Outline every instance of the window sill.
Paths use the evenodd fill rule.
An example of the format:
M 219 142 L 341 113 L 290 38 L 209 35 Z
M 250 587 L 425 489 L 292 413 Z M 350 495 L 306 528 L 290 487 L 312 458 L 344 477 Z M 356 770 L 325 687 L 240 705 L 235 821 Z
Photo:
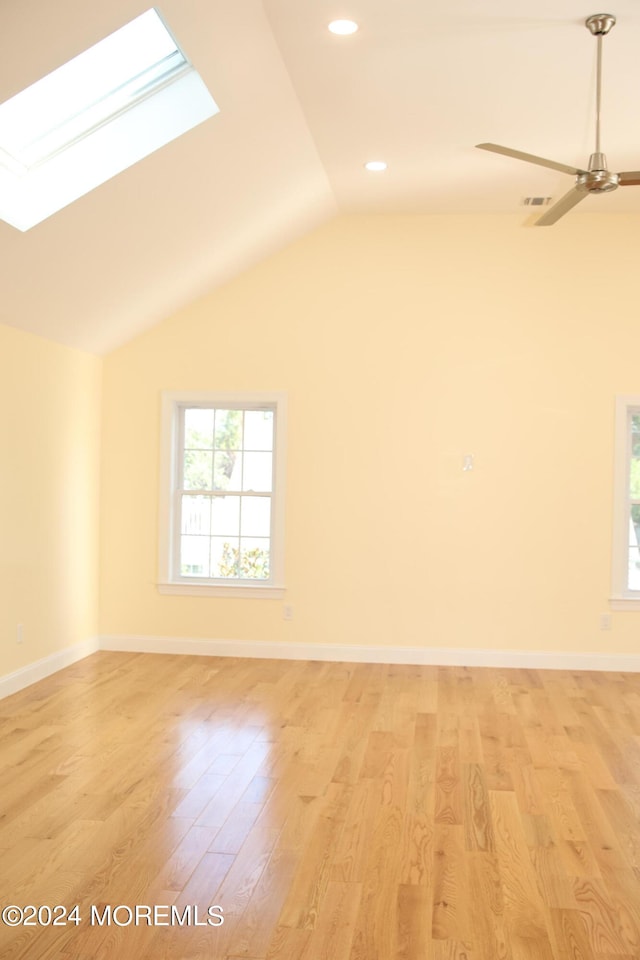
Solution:
M 217 585 L 198 583 L 165 582 L 157 584 L 158 592 L 163 595 L 177 595 L 197 597 L 208 597 L 246 599 L 269 599 L 274 600 L 283 599 L 285 595 L 285 587 L 272 585 Z
M 640 612 L 640 597 L 636 598 L 626 597 L 615 597 L 609 599 L 609 606 L 611 610 L 618 611 L 633 611 Z

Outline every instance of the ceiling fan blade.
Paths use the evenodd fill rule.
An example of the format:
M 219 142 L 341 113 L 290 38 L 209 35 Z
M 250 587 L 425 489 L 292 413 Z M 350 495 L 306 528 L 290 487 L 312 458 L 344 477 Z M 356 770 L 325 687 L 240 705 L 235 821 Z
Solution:
M 587 196 L 589 192 L 576 186 L 567 193 L 559 200 L 544 214 L 536 221 L 535 226 L 548 226 L 553 224 Z
M 560 163 L 506 147 L 491 143 L 476 144 L 477 148 L 500 154 L 517 159 L 543 166 L 565 173 L 576 176 L 585 173 L 586 171 Z
M 618 175 L 619 179 L 619 186 L 634 185 L 640 185 L 640 171 L 636 171 L 634 172 L 623 172 Z

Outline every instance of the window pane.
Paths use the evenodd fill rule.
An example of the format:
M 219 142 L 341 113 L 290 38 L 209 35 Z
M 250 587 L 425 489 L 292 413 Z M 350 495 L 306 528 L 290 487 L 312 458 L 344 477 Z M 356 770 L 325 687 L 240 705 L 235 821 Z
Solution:
M 239 410 L 216 410 L 215 423 L 215 443 L 216 449 L 233 450 L 239 450 L 242 446 L 242 425 L 243 411 Z
M 181 550 L 180 567 L 182 576 L 205 577 L 210 577 L 209 558 L 209 545 L 210 541 L 209 537 L 203 536 L 183 536 L 181 539 Z
M 181 529 L 183 534 L 198 535 L 208 535 L 210 532 L 211 520 L 211 501 L 209 497 L 182 496 L 182 522 Z
M 242 538 L 241 542 L 240 565 L 240 574 L 242 578 L 251 579 L 269 579 L 269 550 L 270 544 L 268 538 Z
M 223 450 L 221 451 L 216 451 L 214 457 L 214 488 L 217 490 L 241 490 L 242 460 L 242 453 L 231 450 Z
M 633 415 L 631 419 L 632 441 L 632 457 L 640 457 L 640 415 Z
M 211 539 L 211 576 L 223 578 L 238 578 L 239 554 L 239 542 L 238 538 L 213 536 Z
M 636 505 L 632 505 L 630 509 L 629 530 L 628 573 L 628 580 L 627 585 L 629 589 L 640 589 L 640 506 Z
M 244 423 L 244 450 L 258 450 L 271 451 L 273 447 L 273 411 L 246 411 Z
M 631 590 L 640 590 L 640 553 L 638 548 L 631 548 L 629 552 L 628 567 L 628 588 Z
M 242 502 L 242 514 L 241 533 L 243 537 L 269 537 L 270 533 L 270 523 L 271 503 L 270 498 L 264 497 L 243 497 Z
M 238 537 L 240 530 L 240 497 L 232 497 L 216 497 L 213 499 L 212 514 L 212 534 L 219 535 Z
M 184 469 L 183 488 L 195 490 L 207 490 L 212 488 L 212 478 L 213 454 L 210 452 L 195 450 L 186 450 L 184 456 Z
M 272 489 L 272 453 L 244 453 L 243 490 L 252 490 L 258 492 L 270 492 Z
M 214 410 L 192 408 L 185 410 L 185 440 L 184 444 L 186 449 L 204 449 L 211 450 L 213 446 L 214 424 Z
M 640 459 L 632 458 L 630 465 L 630 496 L 633 498 L 640 498 Z

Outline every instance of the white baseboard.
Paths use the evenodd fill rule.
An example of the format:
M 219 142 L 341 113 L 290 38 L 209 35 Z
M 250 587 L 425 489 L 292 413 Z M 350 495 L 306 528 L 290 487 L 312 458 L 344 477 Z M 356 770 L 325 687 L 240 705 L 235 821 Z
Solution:
M 0 677 L 0 700 L 21 690 L 96 652 L 101 648 L 97 637 L 64 649 L 19 669 L 13 673 Z
M 100 650 L 129 652 L 297 660 L 481 667 L 629 672 L 640 672 L 640 655 L 501 650 L 497 649 L 441 648 L 393 646 L 389 647 L 325 644 L 303 644 L 288 642 L 269 642 L 122 635 L 100 637 Z
M 224 640 L 126 635 L 98 637 L 62 650 L 0 678 L 0 700 L 100 650 L 140 653 L 173 654 L 269 659 L 454 666 L 623 672 L 640 673 L 640 655 L 530 651 L 462 648 L 392 647 Z

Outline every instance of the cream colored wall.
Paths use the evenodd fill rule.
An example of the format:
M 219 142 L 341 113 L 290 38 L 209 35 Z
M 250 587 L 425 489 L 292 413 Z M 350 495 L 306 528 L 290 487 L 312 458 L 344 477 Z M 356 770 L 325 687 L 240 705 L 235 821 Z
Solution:
M 5 326 L 0 326 L 0 437 L 2 456 L 0 475 L 0 671 L 0 677 L 54 653 L 97 637 L 98 581 L 98 522 L 101 360 Z M 17 624 L 23 624 L 23 644 L 16 644 Z
M 638 615 L 616 612 L 611 633 L 600 631 L 599 615 L 608 609 L 610 571 L 612 450 L 615 393 L 640 393 L 637 252 L 640 218 L 577 215 L 550 229 L 526 229 L 513 217 L 346 217 L 338 219 L 109 356 L 105 362 L 103 424 L 101 634 L 590 652 L 638 652 Z M 294 620 L 285 623 L 280 601 L 160 597 L 156 590 L 158 434 L 161 389 L 288 390 L 287 603 L 294 607 Z M 475 470 L 462 472 L 464 455 L 474 454 Z

